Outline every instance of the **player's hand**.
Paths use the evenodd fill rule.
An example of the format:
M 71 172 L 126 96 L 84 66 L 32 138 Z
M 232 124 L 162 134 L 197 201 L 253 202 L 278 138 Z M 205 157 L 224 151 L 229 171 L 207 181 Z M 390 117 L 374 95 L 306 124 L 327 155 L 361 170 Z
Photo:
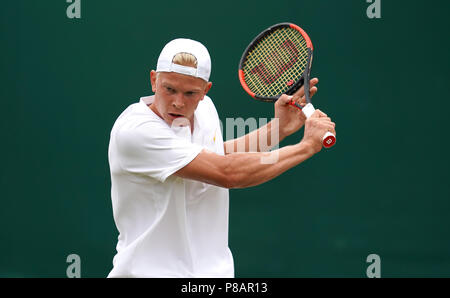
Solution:
M 301 110 L 289 104 L 289 102 L 294 101 L 298 103 L 302 107 L 306 105 L 304 87 L 303 85 L 300 89 L 291 96 L 283 94 L 275 103 L 275 118 L 279 118 L 280 136 L 285 137 L 290 135 L 298 131 L 305 123 L 306 118 Z M 316 93 L 318 89 L 315 85 L 319 82 L 318 78 L 314 78 L 310 80 L 310 98 Z
M 336 135 L 335 127 L 335 123 L 331 121 L 331 120 L 326 114 L 321 111 L 317 109 L 305 122 L 305 127 L 304 136 L 301 142 L 305 143 L 313 149 L 314 153 L 318 152 L 322 149 L 323 145 L 323 138 L 326 132 L 330 132 Z

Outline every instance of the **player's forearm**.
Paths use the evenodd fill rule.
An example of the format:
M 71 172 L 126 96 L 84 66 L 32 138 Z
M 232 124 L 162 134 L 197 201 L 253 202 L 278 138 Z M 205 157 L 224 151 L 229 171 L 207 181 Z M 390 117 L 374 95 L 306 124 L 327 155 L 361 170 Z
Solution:
M 268 181 L 278 176 L 293 167 L 299 164 L 314 155 L 314 150 L 306 143 L 300 143 L 298 144 L 284 147 L 274 151 L 265 153 L 239 153 L 228 155 L 229 161 L 225 170 L 226 174 L 229 178 L 229 183 L 228 188 L 243 188 L 258 185 Z
M 282 133 L 279 128 L 279 123 L 278 119 L 274 119 L 262 127 L 247 134 L 239 138 L 234 139 L 228 141 L 224 143 L 224 148 L 225 154 L 235 153 L 242 152 L 266 152 L 275 146 L 279 144 L 285 137 Z

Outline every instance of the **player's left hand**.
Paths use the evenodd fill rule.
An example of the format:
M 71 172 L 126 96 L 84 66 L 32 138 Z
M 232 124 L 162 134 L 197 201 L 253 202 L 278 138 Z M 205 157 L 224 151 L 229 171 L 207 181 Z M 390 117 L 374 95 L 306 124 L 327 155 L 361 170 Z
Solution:
M 306 101 L 305 96 L 304 87 L 303 85 L 300 89 L 291 96 L 284 94 L 275 102 L 275 118 L 279 118 L 280 136 L 285 137 L 297 132 L 300 128 L 304 126 L 306 118 L 301 110 L 289 104 L 289 102 L 294 101 L 302 107 L 306 105 Z M 319 82 L 318 78 L 314 78 L 310 80 L 310 97 L 312 98 L 318 89 L 315 85 Z

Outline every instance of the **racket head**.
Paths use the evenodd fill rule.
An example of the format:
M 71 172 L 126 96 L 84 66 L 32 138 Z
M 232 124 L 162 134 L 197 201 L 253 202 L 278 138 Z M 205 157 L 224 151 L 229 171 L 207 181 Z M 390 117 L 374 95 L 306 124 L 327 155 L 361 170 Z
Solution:
M 312 58 L 313 49 L 313 45 L 307 33 L 297 25 L 290 23 L 281 23 L 272 26 L 260 33 L 246 48 L 241 58 L 239 65 L 239 81 L 246 92 L 252 97 L 261 101 L 274 102 L 283 94 L 291 95 L 303 85 L 305 71 L 309 75 Z

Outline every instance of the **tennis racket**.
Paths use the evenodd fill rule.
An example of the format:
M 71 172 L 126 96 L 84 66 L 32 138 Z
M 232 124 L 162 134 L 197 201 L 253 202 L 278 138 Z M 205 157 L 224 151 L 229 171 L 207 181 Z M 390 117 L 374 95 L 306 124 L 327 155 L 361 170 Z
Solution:
M 242 86 L 247 93 L 256 100 L 268 102 L 275 102 L 283 94 L 292 95 L 299 89 L 304 86 L 306 105 L 303 107 L 294 102 L 289 103 L 302 111 L 308 119 L 315 110 L 311 102 L 309 88 L 311 67 L 313 56 L 313 46 L 309 37 L 303 29 L 296 25 L 291 23 L 281 23 L 270 27 L 259 34 L 249 45 L 245 50 L 239 64 L 239 79 Z M 323 137 L 323 146 L 328 149 L 335 144 L 336 138 L 331 132 L 327 132 Z

